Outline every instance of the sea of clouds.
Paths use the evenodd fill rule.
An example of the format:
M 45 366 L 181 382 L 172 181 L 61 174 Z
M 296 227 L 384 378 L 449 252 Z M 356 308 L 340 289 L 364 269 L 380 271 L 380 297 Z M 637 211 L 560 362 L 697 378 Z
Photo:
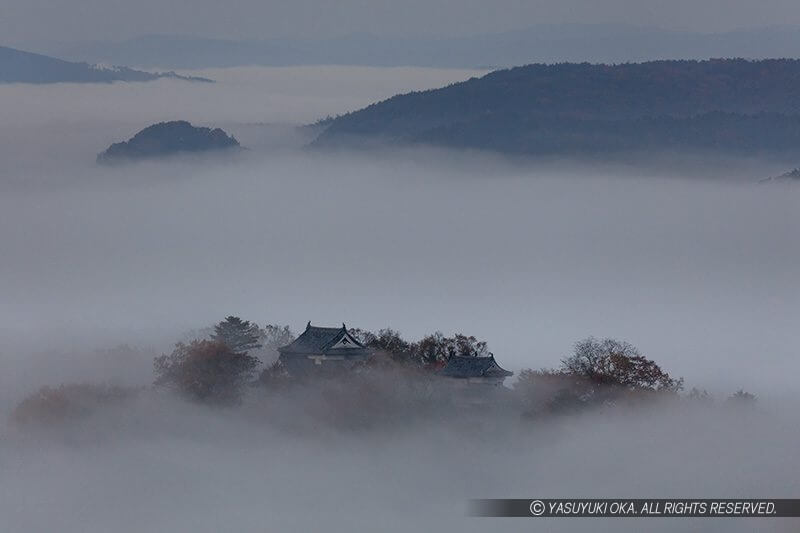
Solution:
M 456 153 L 426 148 L 364 153 L 317 153 L 301 148 L 314 132 L 293 127 L 360 107 L 398 92 L 440 86 L 480 72 L 407 68 L 301 67 L 203 71 L 218 84 L 192 84 L 166 80 L 144 84 L 0 86 L 0 135 L 0 452 L 0 514 L 4 531 L 300 531 L 519 530 L 533 523 L 464 517 L 468 497 L 798 497 L 797 350 L 800 188 L 758 184 L 756 179 L 789 169 L 784 161 L 714 158 L 683 154 L 610 161 L 518 161 L 481 153 Z M 481 420 L 452 427 L 446 422 L 388 430 L 346 432 L 309 418 L 299 433 L 258 415 L 258 402 L 231 415 L 152 395 L 54 432 L 32 435 L 5 421 L 18 401 L 42 386 L 82 380 L 148 386 L 153 358 L 193 328 L 204 327 L 230 314 L 301 330 L 307 322 L 374 329 L 390 326 L 412 339 L 437 330 L 471 334 L 487 341 L 501 365 L 511 370 L 557 366 L 574 342 L 589 335 L 626 339 L 690 387 L 706 388 L 720 400 L 742 387 L 760 398 L 756 414 L 668 409 L 572 418 L 539 425 L 514 420 L 499 427 Z M 123 167 L 97 168 L 95 154 L 153 122 L 174 119 L 224 127 L 251 149 L 241 154 L 145 162 Z M 795 522 L 702 520 L 596 521 L 548 521 L 549 530 L 791 531 Z M 302 402 L 285 410 L 302 422 L 306 415 Z

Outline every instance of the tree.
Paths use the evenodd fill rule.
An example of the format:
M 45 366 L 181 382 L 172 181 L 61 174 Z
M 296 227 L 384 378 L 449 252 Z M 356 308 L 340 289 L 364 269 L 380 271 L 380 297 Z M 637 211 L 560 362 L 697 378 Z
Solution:
M 708 405 L 712 405 L 714 401 L 712 396 L 707 390 L 703 389 L 701 390 L 695 387 L 693 387 L 688 394 L 686 398 L 688 400 L 700 404 Z
M 13 413 L 12 418 L 17 424 L 43 424 L 62 423 L 89 416 L 101 409 L 120 404 L 136 395 L 139 389 L 99 384 L 83 383 L 79 384 L 63 384 L 58 387 L 43 387 L 33 394 L 25 398 L 16 408 Z
M 447 361 L 448 357 L 447 358 L 446 342 L 445 338 L 441 332 L 437 332 L 426 336 L 414 345 L 415 351 L 422 365 L 430 367 L 437 366 Z
M 190 398 L 204 402 L 225 404 L 238 402 L 241 397 L 242 387 L 252 379 L 255 371 L 260 362 L 257 358 L 235 350 L 221 341 L 202 340 L 192 342 L 188 344 L 178 343 L 171 354 L 157 357 L 154 361 L 154 369 L 156 376 L 155 385 L 174 389 Z
M 426 366 L 440 366 L 456 356 L 477 357 L 485 357 L 491 355 L 485 341 L 479 341 L 473 336 L 467 336 L 459 333 L 451 337 L 445 337 L 440 331 L 425 337 L 415 344 L 413 348 L 422 364 Z
M 726 402 L 730 405 L 746 407 L 751 407 L 755 405 L 757 401 L 757 397 L 753 394 L 740 389 L 735 393 L 728 398 Z
M 536 370 L 526 369 L 521 371 L 513 388 L 526 408 L 526 415 L 535 416 L 547 413 L 569 411 L 609 402 L 615 404 L 621 400 L 632 402 L 658 397 L 658 393 L 676 393 L 682 388 L 683 380 L 672 378 L 653 361 L 646 358 L 631 344 L 613 339 L 598 340 L 590 337 L 575 344 L 573 354 L 562 360 L 561 368 Z M 689 398 L 701 397 L 701 393 L 694 391 Z
M 588 381 L 585 377 L 559 370 L 545 369 L 538 370 L 524 369 L 519 374 L 518 380 L 514 383 L 513 388 L 525 408 L 525 416 L 538 416 L 546 413 L 572 411 L 584 405 L 584 401 L 591 390 Z
M 214 326 L 214 334 L 210 335 L 212 340 L 226 344 L 234 353 L 246 355 L 249 351 L 260 348 L 262 346 L 259 341 L 262 336 L 262 332 L 259 327 L 255 324 L 235 316 L 228 316 L 225 320 L 220 322 Z
M 276 360 L 275 362 L 264 369 L 259 376 L 258 381 L 258 385 L 274 388 L 287 386 L 290 382 L 290 376 L 280 360 Z
M 402 338 L 399 332 L 388 328 L 380 330 L 376 335 L 370 334 L 372 338 L 367 341 L 366 345 L 376 352 L 389 356 L 394 361 L 402 364 L 417 365 L 419 361 L 414 352 L 413 345 Z
M 448 349 L 449 357 L 455 356 L 478 357 L 486 357 L 492 354 L 488 350 L 486 341 L 479 341 L 473 336 L 467 336 L 460 333 L 449 339 L 449 345 Z
M 676 392 L 682 389 L 683 379 L 673 379 L 654 362 L 642 356 L 636 347 L 628 343 L 608 338 L 601 340 L 590 337 L 576 343 L 573 354 L 562 360 L 562 371 L 586 377 L 594 384 L 612 387 L 620 387 L 632 390 L 644 390 Z
M 276 356 L 278 352 L 278 348 L 289 344 L 295 340 L 295 336 L 288 325 L 283 326 L 267 324 L 263 329 L 259 330 L 259 340 L 261 344 L 262 351 L 272 356 Z
M 371 331 L 359 328 L 349 328 L 347 332 L 351 335 L 364 345 L 367 346 L 369 345 L 376 339 L 377 335 Z
M 439 331 L 428 335 L 416 342 L 411 342 L 404 340 L 399 332 L 390 328 L 381 329 L 377 334 L 369 331 L 356 328 L 352 328 L 348 331 L 363 344 L 373 350 L 376 354 L 388 356 L 395 362 L 400 364 L 431 368 L 443 366 L 453 356 L 484 357 L 491 355 L 485 341 L 479 341 L 473 336 L 469 336 L 459 333 L 451 337 L 446 337 Z

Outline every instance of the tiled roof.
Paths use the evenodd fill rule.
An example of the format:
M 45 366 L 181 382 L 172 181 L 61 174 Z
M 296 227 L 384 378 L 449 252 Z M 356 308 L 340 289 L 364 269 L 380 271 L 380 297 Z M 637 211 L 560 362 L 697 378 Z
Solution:
M 324 354 L 346 336 L 348 336 L 347 343 L 352 345 L 345 348 L 339 347 L 334 350 L 338 353 L 345 352 L 367 351 L 365 347 L 355 339 L 348 335 L 346 327 L 344 324 L 339 328 L 317 327 L 311 326 L 310 321 L 305 331 L 294 341 L 288 345 L 279 348 L 279 353 L 296 354 Z
M 480 377 L 506 377 L 514 374 L 502 368 L 495 361 L 493 356 L 483 357 L 455 356 L 450 358 L 446 366 L 437 373 L 442 376 L 459 378 Z

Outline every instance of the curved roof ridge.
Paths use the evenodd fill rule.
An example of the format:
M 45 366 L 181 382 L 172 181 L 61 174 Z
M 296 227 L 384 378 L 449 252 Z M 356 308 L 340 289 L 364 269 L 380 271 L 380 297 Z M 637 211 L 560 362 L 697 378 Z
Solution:
M 362 343 L 348 332 L 344 323 L 339 327 L 328 327 L 312 326 L 310 320 L 304 331 L 291 343 L 278 349 L 280 353 L 322 353 L 326 351 L 337 344 L 344 336 L 348 336 L 353 342 L 345 343 L 353 345 L 335 349 L 340 350 L 367 349 Z

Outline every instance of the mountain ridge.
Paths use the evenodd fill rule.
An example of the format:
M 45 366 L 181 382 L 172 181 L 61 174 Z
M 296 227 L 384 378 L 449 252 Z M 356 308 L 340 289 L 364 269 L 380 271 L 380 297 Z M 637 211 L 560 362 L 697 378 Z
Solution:
M 794 88 L 800 86 L 800 60 L 769 60 L 754 61 L 740 60 L 669 60 L 615 65 L 572 63 L 550 65 L 536 64 L 497 71 L 441 88 L 398 95 L 333 119 L 313 142 L 312 147 L 350 147 L 376 144 L 429 144 L 447 147 L 484 149 L 513 153 L 556 153 L 622 151 L 662 147 L 757 151 L 800 149 L 800 94 Z
M 89 63 L 68 61 L 49 56 L 8 47 L 0 46 L 0 83 L 28 83 L 41 84 L 66 82 L 81 83 L 108 83 L 116 81 L 131 81 L 140 82 L 168 78 L 186 81 L 214 82 L 206 78 L 179 75 L 174 72 L 152 73 L 121 66 L 109 67 L 103 67 Z

